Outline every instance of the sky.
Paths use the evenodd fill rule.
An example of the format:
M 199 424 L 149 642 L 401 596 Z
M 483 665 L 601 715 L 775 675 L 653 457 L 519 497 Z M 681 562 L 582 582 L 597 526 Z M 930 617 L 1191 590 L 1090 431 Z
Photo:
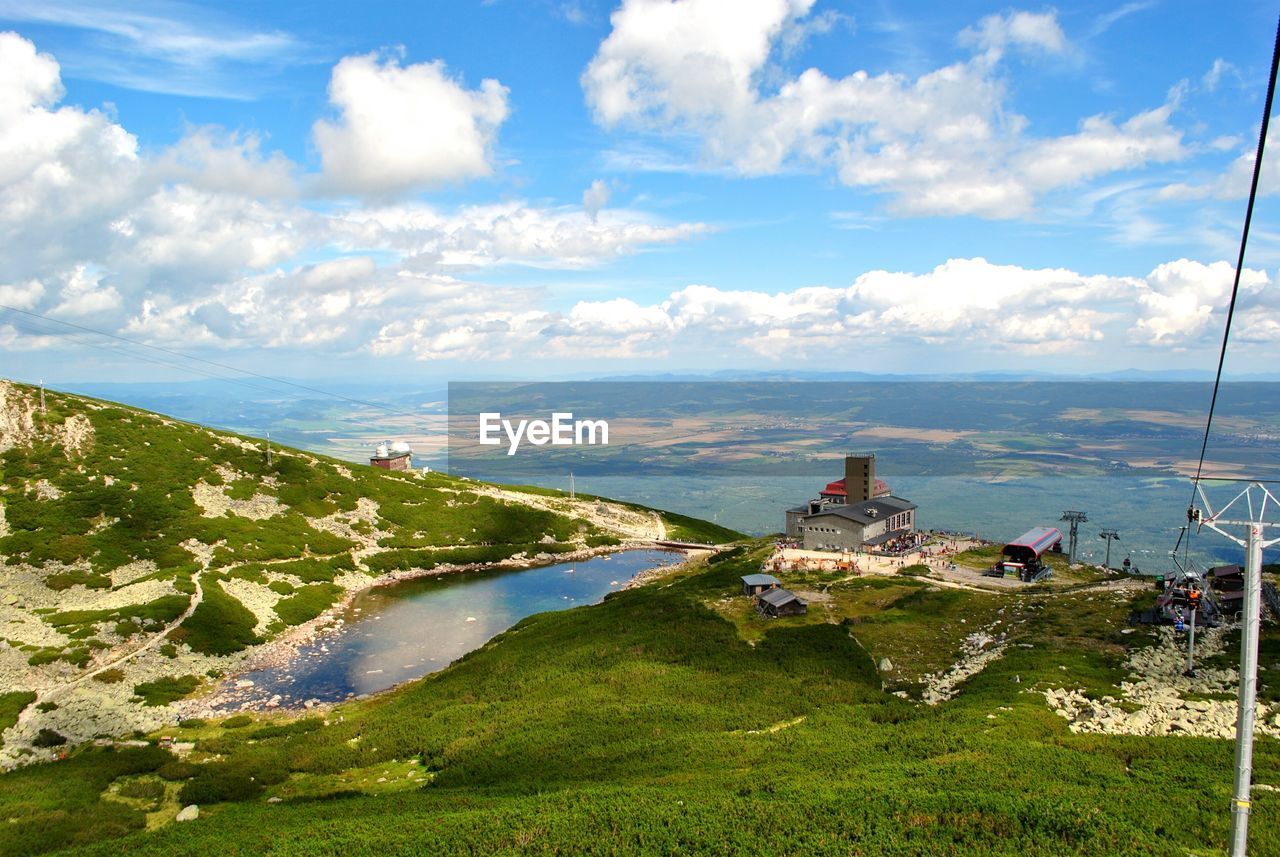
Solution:
M 911 373 L 1006 370 L 1068 373 L 1213 368 L 1231 285 L 1276 30 L 1275 7 L 1250 0 L 1221 4 L 1144 0 L 1053 5 L 817 0 L 513 0 L 395 3 L 95 3 L 64 0 L 0 0 L 0 306 L 0 376 L 67 382 L 193 378 L 186 355 L 291 378 L 509 379 L 742 369 Z M 1280 327 L 1280 150 L 1268 151 L 1227 369 L 1239 374 L 1274 371 Z

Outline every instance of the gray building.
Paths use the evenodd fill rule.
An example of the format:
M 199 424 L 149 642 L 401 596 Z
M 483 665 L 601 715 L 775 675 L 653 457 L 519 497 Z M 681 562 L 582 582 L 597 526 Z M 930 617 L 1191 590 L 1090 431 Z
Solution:
M 797 615 L 804 615 L 807 611 L 807 603 L 788 590 L 779 588 L 768 590 L 760 594 L 757 599 L 757 609 L 763 616 L 774 617 Z
M 818 500 L 786 511 L 786 535 L 799 541 L 804 549 L 824 551 L 858 550 L 879 545 L 914 532 L 917 505 L 892 495 L 854 503 L 834 504 Z
M 743 591 L 744 595 L 757 595 L 764 591 L 781 587 L 781 581 L 772 575 L 760 573 L 742 575 Z

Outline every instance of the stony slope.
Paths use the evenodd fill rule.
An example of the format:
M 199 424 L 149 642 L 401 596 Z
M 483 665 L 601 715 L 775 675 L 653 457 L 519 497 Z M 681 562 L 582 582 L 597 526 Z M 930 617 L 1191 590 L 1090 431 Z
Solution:
M 37 390 L 0 380 L 0 687 L 39 696 L 3 734 L 0 765 L 52 756 L 58 748 L 32 748 L 43 728 L 75 742 L 159 727 L 176 719 L 170 702 L 236 669 L 258 646 L 312 619 L 348 594 L 388 575 L 448 570 L 492 563 L 526 564 L 665 536 L 668 526 L 660 513 L 595 499 L 570 500 L 553 492 L 523 492 L 425 473 L 394 474 L 276 446 L 269 463 L 262 443 L 118 405 L 50 392 L 42 412 Z

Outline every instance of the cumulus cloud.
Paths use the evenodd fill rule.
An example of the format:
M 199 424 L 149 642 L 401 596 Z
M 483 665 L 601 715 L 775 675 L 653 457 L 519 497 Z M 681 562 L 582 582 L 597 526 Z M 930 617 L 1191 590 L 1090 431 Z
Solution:
M 80 317 L 99 316 L 121 306 L 121 295 L 112 285 L 103 282 L 103 272 L 92 270 L 88 265 L 77 265 L 65 278 L 65 282 L 59 293 L 59 303 L 50 311 L 50 315 Z
M 879 270 L 863 273 L 846 287 L 807 287 L 789 291 L 767 292 L 692 284 L 648 304 L 627 298 L 579 301 L 566 311 L 547 310 L 524 294 L 513 306 L 454 304 L 457 315 L 447 322 L 432 314 L 392 323 L 381 330 L 373 347 L 383 355 L 405 354 L 424 359 L 468 359 L 485 355 L 582 355 L 614 359 L 748 352 L 773 361 L 818 358 L 837 361 L 866 354 L 876 347 L 947 346 L 962 341 L 970 353 L 990 355 L 1092 354 L 1101 344 L 1145 346 L 1166 351 L 1210 346 L 1218 334 L 1232 272 L 1226 263 L 1206 264 L 1184 259 L 1162 264 L 1142 278 L 1087 274 L 1060 268 L 1031 269 L 974 258 L 950 260 L 922 274 Z M 1260 342 L 1280 328 L 1280 301 L 1263 301 L 1270 280 L 1264 272 L 1245 270 L 1243 305 L 1250 307 L 1248 331 L 1242 327 L 1241 339 Z
M 228 133 L 212 127 L 193 128 L 173 146 L 165 150 L 153 160 L 151 167 L 160 182 L 180 182 L 203 190 L 227 192 L 259 197 L 292 197 L 298 195 L 297 167 L 279 151 L 264 154 L 260 137 L 251 133 Z
M 319 120 L 313 130 L 327 182 L 340 191 L 373 196 L 397 193 L 425 186 L 489 175 L 492 171 L 490 152 L 496 132 L 507 115 L 507 89 L 494 79 L 485 79 L 478 90 L 469 90 L 448 75 L 442 61 L 401 66 L 397 59 L 370 55 L 345 58 L 333 69 L 328 98 L 341 114 L 337 121 Z
M 6 284 L 0 285 L 0 304 L 21 309 L 29 309 L 36 306 L 45 293 L 44 285 L 38 280 L 33 279 L 21 284 Z
M 707 230 L 701 223 L 666 223 L 625 208 L 603 211 L 608 187 L 597 186 L 585 202 L 596 207 L 534 205 L 519 200 L 442 209 L 420 201 L 380 204 L 308 199 L 318 184 L 278 152 L 266 152 L 258 135 L 192 127 L 174 146 L 143 154 L 133 136 L 103 112 L 60 104 L 63 93 L 58 62 L 23 37 L 0 33 L 0 248 L 6 267 L 0 303 L 177 346 L 313 348 L 329 351 L 376 351 L 415 333 L 382 333 L 389 320 L 428 316 L 442 343 L 459 341 L 453 327 L 496 333 L 513 307 L 525 306 L 536 315 L 533 290 L 504 290 L 458 277 L 498 265 L 583 269 L 655 245 L 687 240 Z M 335 70 L 339 100 L 371 88 L 383 109 L 401 110 L 414 123 L 449 113 L 438 104 L 413 101 L 424 94 L 490 113 L 473 128 L 488 134 L 505 110 L 505 92 L 488 84 L 471 93 L 447 78 L 439 64 L 405 67 L 360 56 Z M 384 161 L 385 143 L 374 126 L 352 121 L 370 112 L 345 112 L 343 126 L 329 126 L 346 147 L 372 132 L 379 142 L 350 173 L 370 190 L 407 177 L 420 178 L 452 150 L 426 145 L 405 159 Z M 485 167 L 486 138 L 472 147 L 469 169 Z M 414 345 L 415 353 L 462 353 L 440 345 L 435 351 Z M 448 137 L 455 129 L 443 121 L 436 130 Z M 375 167 L 388 170 L 381 178 L 361 171 Z
M 1105 174 L 1185 157 L 1180 133 L 1169 124 L 1174 102 L 1120 121 L 1101 116 L 1085 118 L 1075 136 L 1030 138 L 1026 120 L 1010 107 L 1000 62 L 1010 49 L 1042 55 L 1064 55 L 1070 48 L 1054 13 L 1013 12 L 989 17 L 961 34 L 961 42 L 975 49 L 973 58 L 916 76 L 861 71 L 836 79 L 813 67 L 791 77 L 771 59 L 797 29 L 806 27 L 813 0 L 768 0 L 747 4 L 716 0 L 626 0 L 612 17 L 613 28 L 582 75 L 584 93 L 598 123 L 608 128 L 624 127 L 701 140 L 703 159 L 746 175 L 771 174 L 793 165 L 834 169 L 842 183 L 888 194 L 894 209 L 907 214 L 972 214 L 994 218 L 1022 216 L 1031 211 L 1038 194 Z
M 601 263 L 644 246 L 684 240 L 709 231 L 704 224 L 691 223 L 671 225 L 654 223 L 635 212 L 613 210 L 605 218 L 567 207 L 554 209 L 535 207 L 517 201 L 498 204 L 466 206 L 448 213 L 420 203 L 354 209 L 339 216 L 331 226 L 345 247 L 378 246 L 395 249 L 413 270 L 458 272 L 512 263 L 536 267 L 579 268 Z

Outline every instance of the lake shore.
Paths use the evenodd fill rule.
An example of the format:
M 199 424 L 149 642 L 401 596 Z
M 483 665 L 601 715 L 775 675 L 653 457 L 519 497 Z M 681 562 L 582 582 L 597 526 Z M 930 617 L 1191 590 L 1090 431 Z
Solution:
M 320 710 L 339 704 L 345 700 L 284 700 L 279 693 L 264 701 L 255 686 L 244 676 L 264 669 L 283 668 L 296 661 L 304 647 L 338 631 L 347 623 L 344 617 L 358 597 L 371 591 L 421 579 L 487 571 L 519 571 L 590 560 L 599 557 L 639 550 L 655 550 L 684 555 L 680 562 L 643 569 L 618 587 L 618 591 L 643 585 L 668 575 L 713 552 L 708 550 L 674 549 L 651 540 L 629 540 L 621 544 L 582 549 L 562 554 L 550 554 L 479 564 L 442 565 L 431 569 L 411 569 L 392 572 L 375 578 L 367 575 L 365 585 L 349 586 L 332 606 L 310 621 L 294 627 L 260 646 L 241 660 L 236 669 L 200 694 L 178 702 L 175 706 L 180 718 L 217 718 L 241 712 Z M 379 694 L 388 692 L 418 678 L 393 684 L 374 693 Z M 360 694 L 361 698 L 375 694 Z

